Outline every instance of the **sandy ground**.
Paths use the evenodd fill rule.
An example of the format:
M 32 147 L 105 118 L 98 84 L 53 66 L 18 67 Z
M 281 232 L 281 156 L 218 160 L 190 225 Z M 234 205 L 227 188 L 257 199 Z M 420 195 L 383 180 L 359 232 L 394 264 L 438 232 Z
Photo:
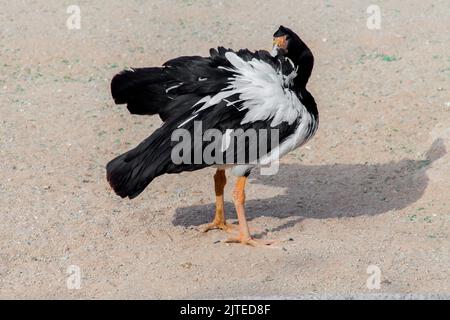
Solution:
M 233 297 L 293 297 L 302 295 L 450 293 L 450 155 L 450 43 L 450 5 L 448 1 L 377 1 L 382 11 L 381 30 L 368 30 L 366 8 L 374 1 L 142 1 L 2 1 L 0 10 L 0 298 L 210 298 Z M 122 200 L 113 194 L 105 179 L 105 163 L 134 146 L 161 124 L 157 117 L 130 116 L 124 107 L 113 105 L 108 86 L 112 76 L 126 66 L 153 66 L 180 55 L 206 55 L 210 47 L 222 45 L 234 48 L 270 49 L 273 33 L 281 23 L 292 28 L 311 46 L 317 61 L 309 87 L 319 105 L 321 120 L 318 134 L 307 146 L 284 157 L 279 175 L 267 177 L 253 175 L 247 191 L 249 221 L 259 237 L 282 240 L 281 249 L 259 249 L 221 243 L 227 236 L 221 232 L 199 233 L 196 227 L 213 217 L 212 169 L 158 178 L 137 200 Z M 68 30 L 66 8 L 73 3 L 81 7 L 81 30 Z M 368 265 L 378 266 L 381 271 L 381 289 L 369 290 L 366 286 Z M 73 264 L 81 269 L 80 290 L 69 290 L 67 269 Z M 227 202 L 227 216 L 236 219 L 232 204 Z M 230 202 L 233 178 L 229 178 L 226 200 Z

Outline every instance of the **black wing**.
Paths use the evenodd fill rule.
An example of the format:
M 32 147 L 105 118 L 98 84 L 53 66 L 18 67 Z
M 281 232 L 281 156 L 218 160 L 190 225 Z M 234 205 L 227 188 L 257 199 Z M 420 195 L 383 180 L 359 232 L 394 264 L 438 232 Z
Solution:
M 127 107 L 132 114 L 152 115 L 158 113 L 164 122 L 171 117 L 176 117 L 182 114 L 203 97 L 215 94 L 224 89 L 233 73 L 228 70 L 231 66 L 225 56 L 226 52 L 233 52 L 233 50 L 220 47 L 216 49 L 210 49 L 210 57 L 190 56 L 181 57 L 165 62 L 162 68 L 140 68 L 125 70 L 115 76 L 111 83 L 112 96 L 117 104 L 127 104 Z M 287 73 L 292 65 L 273 57 L 266 51 L 258 51 L 254 52 L 244 49 L 235 53 L 245 61 L 255 59 L 262 60 L 276 68 L 282 67 Z
M 268 153 L 295 132 L 298 121 L 291 124 L 284 122 L 275 127 L 271 127 L 269 121 L 260 121 L 244 124 L 240 124 L 247 111 L 236 108 L 228 108 L 226 102 L 221 102 L 216 107 L 207 109 L 199 113 L 198 119 L 188 122 L 181 127 L 179 126 L 193 115 L 190 110 L 178 117 L 171 118 L 167 121 L 148 138 L 132 150 L 111 161 L 107 166 L 108 180 L 119 196 L 133 198 L 140 194 L 154 178 L 166 173 L 177 173 L 185 171 L 195 171 L 213 165 L 254 163 L 260 157 Z M 223 141 L 223 136 L 231 129 L 236 134 L 232 146 L 225 150 L 215 147 L 215 143 L 220 146 Z M 221 138 L 208 141 L 203 140 L 205 132 L 210 129 L 217 129 L 221 134 Z M 180 140 L 171 138 L 176 129 L 182 129 L 189 133 L 188 140 L 184 139 Z M 206 162 L 203 156 L 207 146 L 213 146 L 212 156 L 215 162 Z M 172 153 L 178 145 L 176 155 L 180 155 L 183 159 L 183 163 L 174 163 Z M 257 141 L 248 139 L 248 131 L 256 132 Z M 278 130 L 275 141 L 272 130 Z M 265 129 L 266 135 L 260 135 Z M 200 161 L 195 157 L 200 154 Z M 266 147 L 261 149 L 261 143 Z M 187 149 L 188 155 L 184 154 Z
M 165 92 L 166 101 L 158 106 L 157 110 L 164 122 L 161 127 L 134 149 L 112 160 L 107 166 L 107 179 L 119 196 L 133 198 L 140 194 L 154 178 L 163 174 L 197 170 L 211 165 L 252 163 L 269 152 L 293 134 L 301 121 L 301 116 L 291 121 L 278 121 L 275 125 L 270 117 L 263 117 L 249 121 L 245 119 L 251 110 L 245 105 L 246 101 L 240 94 L 230 94 L 228 86 L 237 73 L 226 54 L 233 51 L 221 48 L 212 51 L 210 58 L 192 57 L 182 57 L 164 63 L 163 75 L 168 79 L 167 83 L 159 84 L 160 90 Z M 273 58 L 265 51 L 251 52 L 247 50 L 242 50 L 235 53 L 242 61 L 261 61 L 275 73 L 281 70 L 283 75 L 290 75 L 294 67 L 287 59 Z M 174 163 L 172 151 L 181 145 L 172 139 L 172 135 L 178 128 L 188 133 L 189 141 L 183 140 L 182 144 L 188 144 L 188 148 L 182 148 L 183 163 Z M 202 156 L 211 143 L 223 145 L 223 138 L 230 129 L 235 139 L 230 148 L 213 148 L 214 162 L 206 161 Z M 221 138 L 215 141 L 206 141 L 202 139 L 207 131 L 213 129 L 220 133 Z M 209 98 L 226 93 L 226 99 L 221 99 L 212 105 L 205 108 Z M 278 90 L 282 96 L 285 92 L 284 83 L 280 82 L 271 84 L 273 90 Z M 256 141 L 248 139 L 249 131 L 256 132 Z M 278 112 L 277 106 L 274 102 L 273 109 Z M 277 133 L 273 141 L 273 130 Z M 200 136 L 200 143 L 194 142 Z M 269 97 L 276 102 L 277 97 Z M 259 148 L 262 142 L 264 149 Z M 157 85 L 149 83 L 150 87 Z M 196 158 L 200 153 L 200 160 Z M 266 90 L 263 86 L 260 90 Z

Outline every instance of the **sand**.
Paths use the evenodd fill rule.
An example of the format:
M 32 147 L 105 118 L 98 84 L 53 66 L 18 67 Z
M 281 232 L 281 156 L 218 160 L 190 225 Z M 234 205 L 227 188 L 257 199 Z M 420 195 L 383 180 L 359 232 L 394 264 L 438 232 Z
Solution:
M 377 1 L 382 13 L 381 30 L 367 28 L 367 9 L 372 1 L 137 1 L 76 1 L 81 10 L 81 29 L 69 30 L 66 26 L 68 1 L 0 1 L 0 298 L 151 298 L 298 297 L 306 295 L 334 297 L 338 295 L 450 294 L 450 155 L 450 42 L 449 5 L 447 1 Z M 155 180 L 140 197 L 132 201 L 119 199 L 111 190 L 105 178 L 106 162 L 136 145 L 160 125 L 158 117 L 131 116 L 123 106 L 114 106 L 108 86 L 113 75 L 126 67 L 156 66 L 179 55 L 207 55 L 209 48 L 221 45 L 233 48 L 270 49 L 273 33 L 281 23 L 297 31 L 315 54 L 316 64 L 308 87 L 319 105 L 320 128 L 314 140 L 283 158 L 278 176 L 252 175 L 247 190 L 248 221 L 258 237 L 280 240 L 279 249 L 259 249 L 222 242 L 228 236 L 220 231 L 200 234 L 196 227 L 211 220 L 214 212 L 213 169 L 161 177 Z M 226 190 L 227 216 L 237 223 L 231 199 L 234 178 L 230 176 Z M 381 271 L 379 289 L 367 287 L 369 265 Z

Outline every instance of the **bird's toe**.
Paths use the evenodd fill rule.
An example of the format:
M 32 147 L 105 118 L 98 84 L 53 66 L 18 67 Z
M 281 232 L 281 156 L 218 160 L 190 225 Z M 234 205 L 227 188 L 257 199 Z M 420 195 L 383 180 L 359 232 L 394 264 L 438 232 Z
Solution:
M 210 223 L 200 226 L 199 229 L 202 233 L 206 233 L 212 230 L 222 230 L 229 233 L 236 231 L 237 231 L 238 227 L 236 225 L 227 223 L 219 222 L 221 223 L 213 222 L 211 223 Z
M 239 243 L 244 245 L 248 245 L 254 247 L 264 247 L 277 248 L 276 243 L 279 241 L 269 240 L 255 239 L 251 237 L 246 238 L 241 236 L 237 236 L 239 237 L 231 237 L 229 238 L 224 242 L 229 243 Z

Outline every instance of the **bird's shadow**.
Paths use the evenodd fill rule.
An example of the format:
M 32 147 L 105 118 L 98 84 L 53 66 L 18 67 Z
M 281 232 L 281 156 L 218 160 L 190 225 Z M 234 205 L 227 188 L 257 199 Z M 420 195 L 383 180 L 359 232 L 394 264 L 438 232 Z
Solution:
M 290 218 L 279 226 L 269 231 L 277 231 L 291 227 L 306 218 L 321 219 L 340 217 L 353 217 L 363 215 L 375 215 L 384 213 L 394 209 L 401 209 L 406 207 L 420 199 L 428 184 L 428 177 L 426 171 L 429 165 L 446 154 L 446 149 L 442 139 L 437 139 L 427 152 L 423 160 L 404 160 L 380 164 L 343 164 L 308 166 L 293 164 L 281 165 L 278 174 L 269 176 L 256 175 L 252 183 L 261 184 L 285 188 L 285 193 L 269 198 L 246 201 L 246 212 L 248 220 L 263 216 L 277 217 L 281 219 Z M 196 226 L 209 222 L 212 218 L 214 213 L 214 203 L 201 205 L 177 208 L 173 222 L 174 225 L 189 227 Z M 228 217 L 235 218 L 233 203 L 227 202 L 225 207 Z

